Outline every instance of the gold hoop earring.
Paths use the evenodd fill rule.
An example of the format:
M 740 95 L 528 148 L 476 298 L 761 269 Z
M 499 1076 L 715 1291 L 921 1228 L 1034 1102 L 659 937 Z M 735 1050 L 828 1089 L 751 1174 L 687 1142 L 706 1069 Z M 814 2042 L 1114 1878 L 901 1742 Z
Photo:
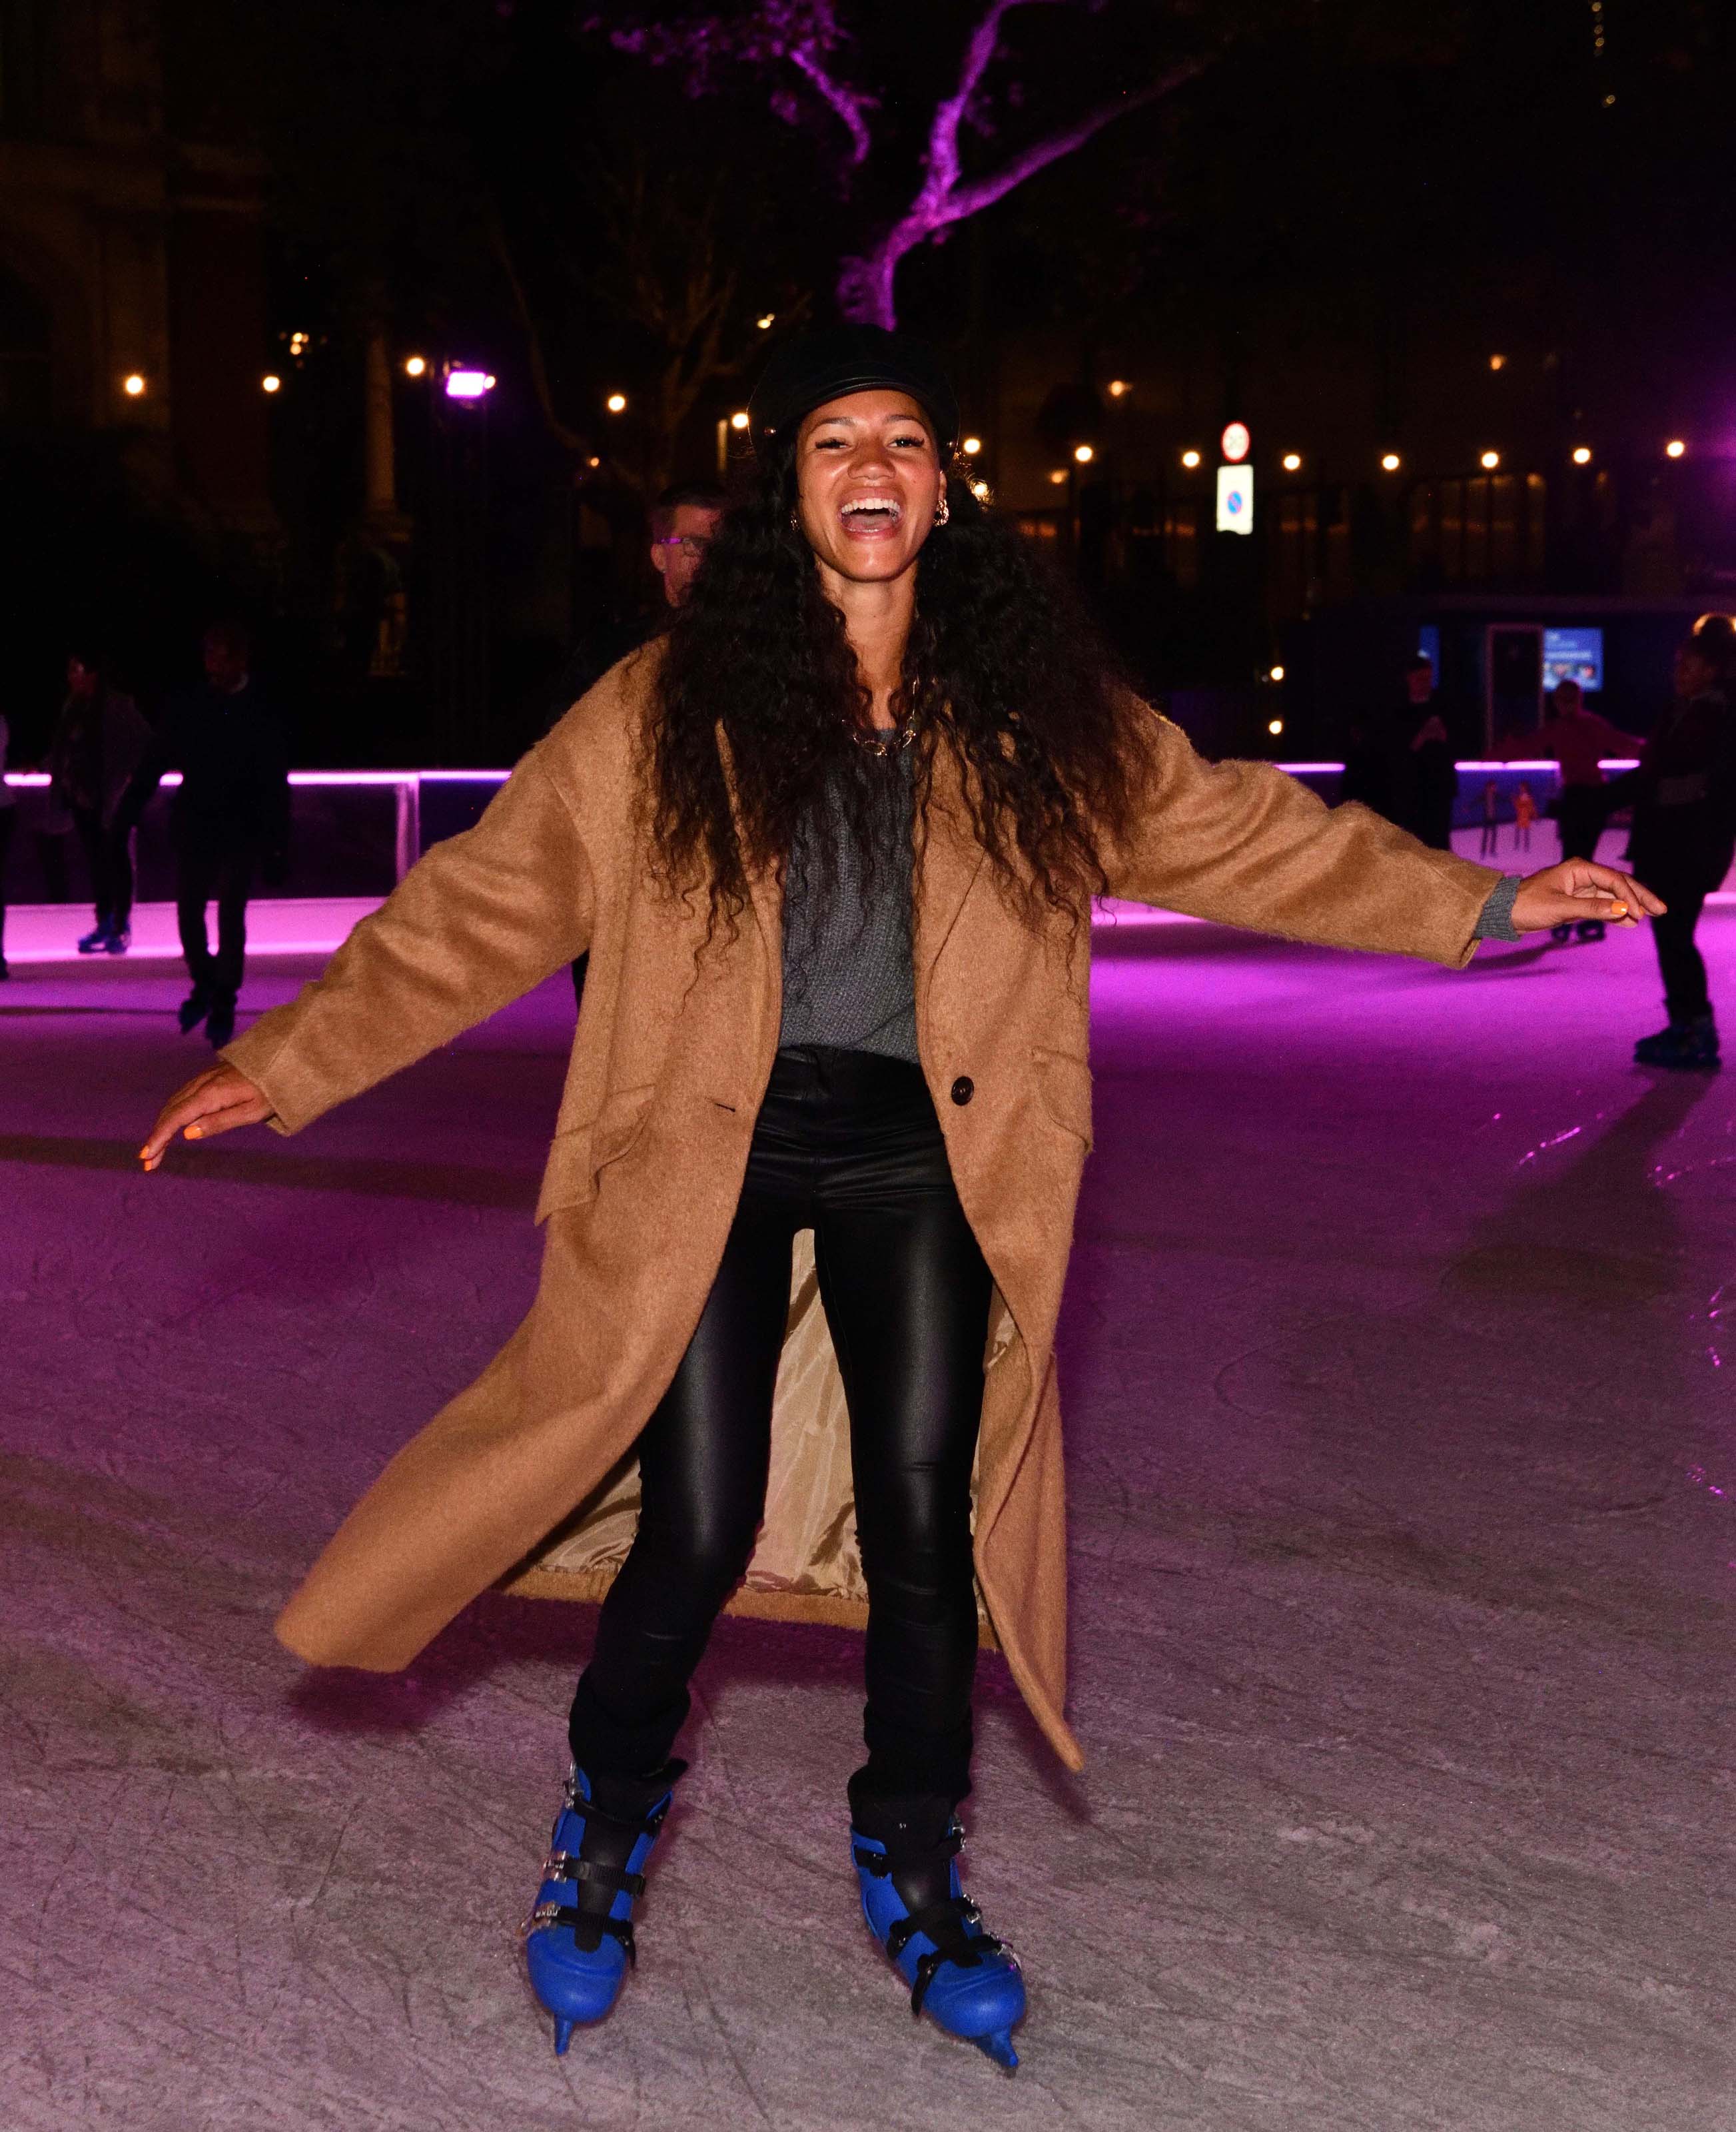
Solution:
M 933 523 L 937 528 L 946 526 L 950 520 L 950 498 L 944 492 L 936 511 Z

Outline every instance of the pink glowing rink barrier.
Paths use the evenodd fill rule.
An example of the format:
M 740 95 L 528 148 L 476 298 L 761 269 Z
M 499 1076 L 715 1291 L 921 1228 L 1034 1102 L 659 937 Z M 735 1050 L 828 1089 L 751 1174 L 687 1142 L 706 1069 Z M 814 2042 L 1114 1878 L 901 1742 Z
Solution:
M 259 897 L 249 907 L 249 953 L 259 955 L 328 955 L 430 846 L 473 824 L 509 772 L 503 770 L 299 771 L 290 773 L 295 843 L 290 894 Z M 5 893 L 10 903 L 5 944 L 9 962 L 59 962 L 76 955 L 76 940 L 91 923 L 80 853 L 72 836 L 59 838 L 71 902 L 46 900 L 58 891 L 45 852 L 48 777 L 42 772 L 17 772 L 5 778 L 17 802 L 19 821 Z M 1495 781 L 1503 816 L 1489 862 L 1509 872 L 1531 872 L 1559 856 L 1555 831 L 1544 813 L 1555 794 L 1558 773 L 1552 761 L 1461 761 L 1455 848 L 1466 857 L 1480 857 L 1484 785 Z M 139 834 L 139 902 L 135 908 L 131 955 L 150 960 L 178 957 L 165 806 L 150 809 Z M 1192 922 L 1140 905 L 1104 902 L 1097 922 L 1110 928 Z M 1297 762 L 1278 766 L 1331 800 L 1343 766 L 1338 762 Z M 1540 810 L 1527 848 L 1518 848 L 1511 801 L 1523 780 Z M 1599 855 L 1614 863 L 1625 845 L 1624 832 L 1611 830 Z M 1612 760 L 1603 766 L 1612 775 L 1634 766 L 1630 761 Z M 1729 882 L 1716 900 L 1734 901 Z

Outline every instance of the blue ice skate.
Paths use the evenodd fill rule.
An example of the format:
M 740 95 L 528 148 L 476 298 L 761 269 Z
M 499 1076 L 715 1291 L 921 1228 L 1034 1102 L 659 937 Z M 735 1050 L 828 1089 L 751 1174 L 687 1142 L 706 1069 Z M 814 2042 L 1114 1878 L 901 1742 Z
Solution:
M 645 1888 L 644 1870 L 671 1803 L 672 1787 L 687 1765 L 674 1760 L 646 1778 L 600 1777 L 594 1781 L 575 1765 L 566 1787 L 535 1903 L 523 1928 L 530 1982 L 540 2002 L 554 2018 L 555 2050 L 563 2055 L 573 2027 L 602 2021 L 616 2001 L 628 1964 L 637 1962 L 631 1910 Z
M 1001 1942 L 981 1929 L 980 1912 L 963 1894 L 957 1862 L 963 1832 L 945 1799 L 889 1799 L 859 1803 L 851 1833 L 864 1916 L 870 1929 L 910 1987 L 913 2015 L 927 2013 L 944 2032 L 973 2043 L 1009 2072 L 1019 2064 L 1009 2033 L 1026 2014 L 1026 1995 L 1018 1958 Z

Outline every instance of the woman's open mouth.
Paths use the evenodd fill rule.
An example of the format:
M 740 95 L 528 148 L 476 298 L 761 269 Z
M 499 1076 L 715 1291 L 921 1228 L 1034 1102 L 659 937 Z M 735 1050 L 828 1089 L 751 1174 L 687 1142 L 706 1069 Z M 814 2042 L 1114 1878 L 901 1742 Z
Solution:
M 847 500 L 840 507 L 839 516 L 843 530 L 852 537 L 873 537 L 896 531 L 902 522 L 903 507 L 898 498 L 889 495 L 869 495 Z

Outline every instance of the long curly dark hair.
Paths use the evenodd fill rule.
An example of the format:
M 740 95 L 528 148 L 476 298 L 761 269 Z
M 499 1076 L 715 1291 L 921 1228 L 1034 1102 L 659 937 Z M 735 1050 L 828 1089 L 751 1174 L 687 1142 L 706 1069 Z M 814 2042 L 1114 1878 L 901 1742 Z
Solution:
M 659 872 L 681 892 L 709 891 L 712 928 L 722 917 L 733 931 L 754 872 L 785 872 L 805 823 L 841 812 L 865 874 L 883 862 L 886 764 L 852 737 L 870 709 L 841 612 L 825 595 L 808 541 L 791 521 L 797 492 L 791 444 L 760 463 L 746 497 L 727 517 L 669 636 L 649 737 L 655 852 Z M 1098 841 L 1124 830 L 1132 803 L 1130 719 L 1137 701 L 1070 591 L 1004 521 L 982 507 L 957 465 L 947 475 L 950 521 L 931 534 L 918 557 L 914 621 L 904 660 L 901 708 L 915 713 L 914 767 L 919 820 L 937 746 L 947 739 L 962 761 L 975 831 L 1009 901 L 1033 918 L 1044 907 L 1078 918 L 1106 886 Z M 734 814 L 716 736 L 725 735 L 736 793 Z M 821 876 L 814 891 L 827 893 L 825 839 L 815 839 Z

